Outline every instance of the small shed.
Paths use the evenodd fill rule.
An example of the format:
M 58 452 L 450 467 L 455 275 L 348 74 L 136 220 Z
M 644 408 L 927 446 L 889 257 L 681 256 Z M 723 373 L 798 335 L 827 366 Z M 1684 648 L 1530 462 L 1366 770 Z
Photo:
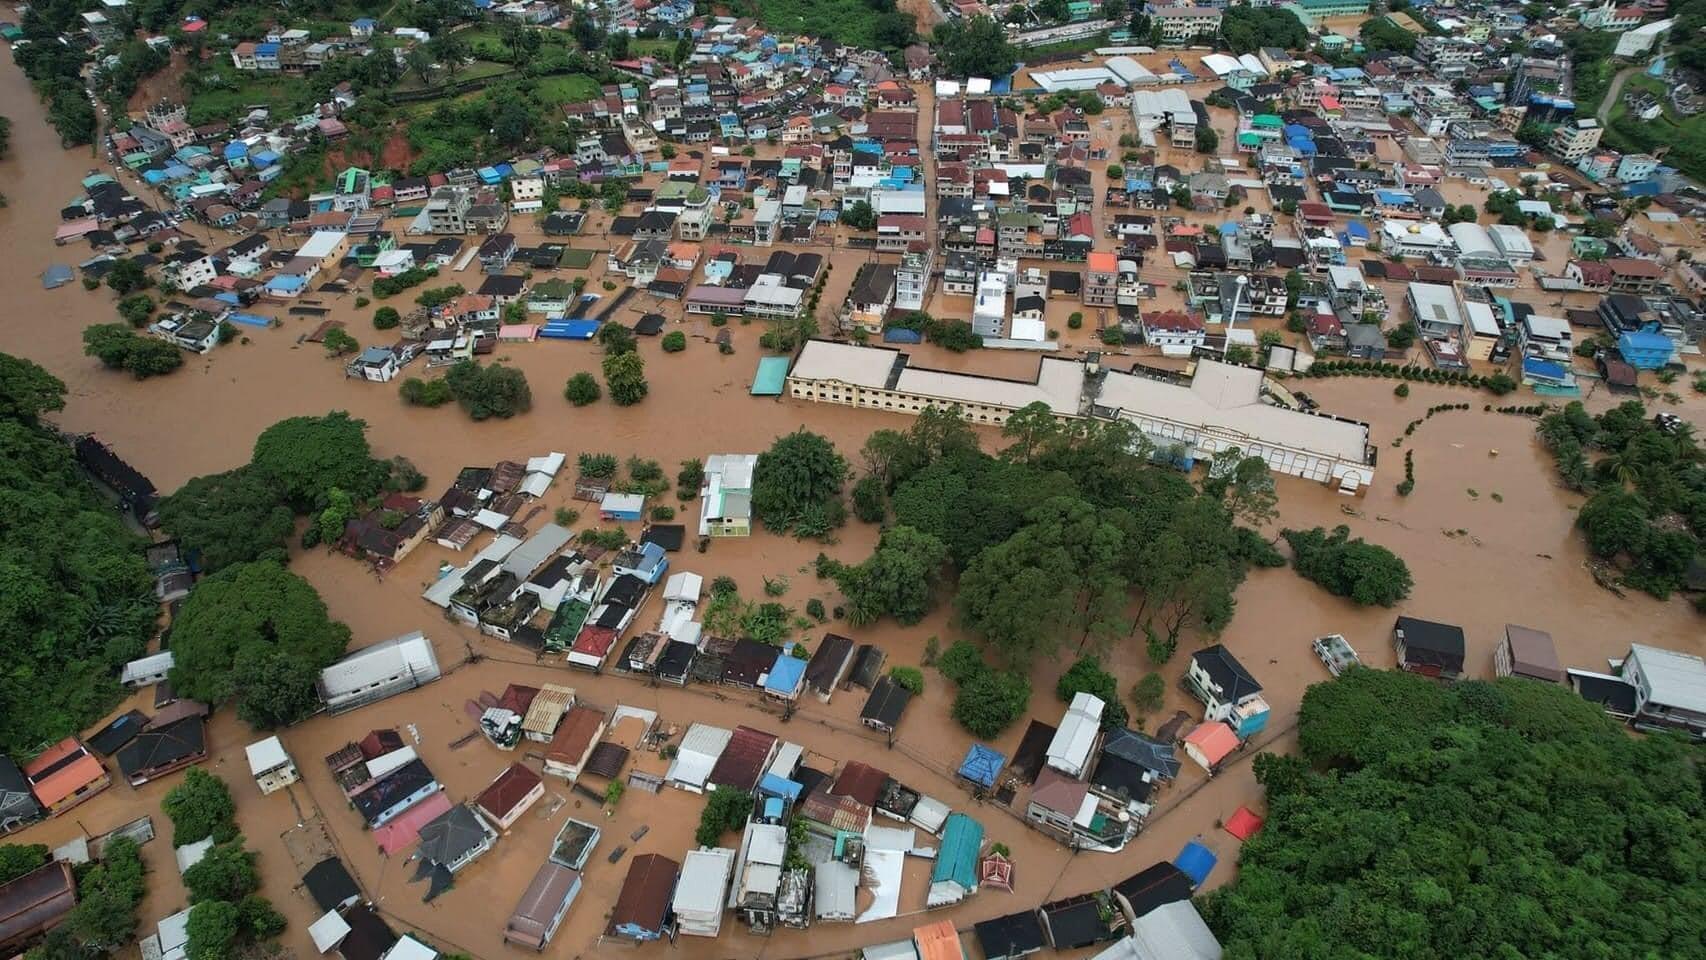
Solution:
M 1233 816 L 1225 822 L 1224 829 L 1241 841 L 1247 840 L 1258 832 L 1264 822 L 1262 818 L 1244 806 L 1240 806 L 1235 812 Z
M 1517 676 L 1553 683 L 1564 683 L 1565 674 L 1558 658 L 1555 646 L 1549 632 L 1507 623 L 1504 636 L 1494 653 L 1495 674 L 1500 677 Z
M 789 703 L 796 701 L 800 695 L 808 665 L 807 661 L 794 656 L 788 651 L 782 651 L 778 655 L 774 663 L 768 672 L 763 686 L 765 695 Z
M 1394 640 L 1398 666 L 1407 671 L 1441 679 L 1456 679 L 1462 675 L 1465 657 L 1465 638 L 1461 627 L 1400 615 L 1395 621 Z
M 861 721 L 867 726 L 891 734 L 898 724 L 912 696 L 911 692 L 886 676 L 877 680 L 860 714 Z
M 603 520 L 626 521 L 638 521 L 643 518 L 646 496 L 639 494 L 609 492 L 604 495 L 600 502 L 600 516 Z
M 1200 724 L 1184 738 L 1184 748 L 1187 755 L 1212 775 L 1229 755 L 1238 748 L 1240 742 L 1235 732 L 1226 724 L 1219 720 Z
M 120 680 L 125 686 L 135 689 L 165 681 L 174 664 L 174 657 L 171 651 L 165 651 L 129 662 L 123 667 Z
M 975 742 L 970 748 L 958 771 L 958 777 L 968 783 L 975 789 L 987 790 L 993 788 L 998 779 L 1005 762 L 1003 755 L 989 747 Z
M 1200 842 L 1193 840 L 1186 843 L 1174 862 L 1180 871 L 1190 878 L 1193 888 L 1200 888 L 1205 881 L 1218 861 L 1216 855 Z

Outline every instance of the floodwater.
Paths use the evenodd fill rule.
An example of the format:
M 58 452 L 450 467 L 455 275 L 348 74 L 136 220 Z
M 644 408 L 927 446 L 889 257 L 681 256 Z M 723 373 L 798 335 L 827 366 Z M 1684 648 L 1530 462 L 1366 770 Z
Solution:
M 231 783 L 241 825 L 260 857 L 264 891 L 290 919 L 285 944 L 311 957 L 306 928 L 315 918 L 291 852 L 320 827 L 397 929 L 485 959 L 506 954 L 501 927 L 566 816 L 597 820 L 606 829 L 579 900 L 548 952 L 555 957 L 629 956 L 626 948 L 598 941 L 607 913 L 634 854 L 658 851 L 678 859 L 691 843 L 700 801 L 672 789 L 655 796 L 632 789 L 609 820 L 553 779 L 550 793 L 431 906 L 405 858 L 383 859 L 339 796 L 321 757 L 372 728 L 413 725 L 420 752 L 457 802 L 471 797 L 526 752 L 501 753 L 482 740 L 450 747 L 474 729 L 463 704 L 511 683 L 569 683 L 588 703 L 656 709 L 664 725 L 748 723 L 805 745 L 824 768 L 858 758 L 975 815 L 1016 860 L 1015 892 L 986 891 L 947 913 L 961 926 L 1115 882 L 1201 836 L 1223 858 L 1211 886 L 1235 876 L 1236 841 L 1217 828 L 1241 803 L 1261 807 L 1247 751 L 1211 782 L 1188 765 L 1145 831 L 1122 854 L 1072 856 L 1001 809 L 974 808 L 950 778 L 969 742 L 948 717 L 951 687 L 931 670 L 891 749 L 856 725 L 860 696 L 841 693 L 827 706 L 811 700 L 786 724 L 742 692 L 652 688 L 622 677 L 593 677 L 536 664 L 508 646 L 446 622 L 418 594 L 442 563 L 466 560 L 429 543 L 380 581 L 353 561 L 318 550 L 297 555 L 291 566 L 312 582 L 362 646 L 418 627 L 432 636 L 449 676 L 430 687 L 339 717 L 319 717 L 282 734 L 305 779 L 289 791 L 263 798 L 248 780 L 242 749 L 252 736 L 225 709 L 212 722 L 210 768 Z M 851 459 L 870 430 L 907 425 L 902 417 L 747 396 L 760 328 L 732 325 L 737 353 L 723 357 L 701 339 L 676 356 L 643 344 L 652 394 L 638 408 L 570 407 L 559 393 L 568 375 L 599 367 L 595 345 L 552 342 L 503 346 L 499 356 L 528 373 L 535 409 L 513 420 L 473 424 L 457 409 L 405 408 L 391 386 L 349 380 L 316 346 L 296 343 L 315 321 L 287 317 L 279 329 L 257 330 L 170 376 L 139 384 L 81 355 L 81 328 L 114 318 L 108 291 L 41 290 L 38 275 L 48 264 L 81 260 L 80 250 L 53 248 L 50 229 L 93 158 L 60 149 L 21 73 L 0 67 L 0 113 L 13 118 L 12 158 L 0 164 L 0 185 L 12 203 L 0 216 L 9 256 L 0 262 L 10 308 L 0 312 L 0 346 L 46 365 L 70 387 L 61 426 L 98 434 L 167 491 L 193 476 L 243 463 L 258 432 L 283 417 L 345 409 L 365 419 L 378 454 L 410 456 L 441 490 L 460 466 L 547 453 L 600 451 L 658 459 L 670 473 L 684 457 L 763 450 L 776 436 L 802 426 L 827 434 Z M 1357 610 L 1282 569 L 1254 573 L 1238 595 L 1238 613 L 1222 639 L 1263 683 L 1274 713 L 1261 747 L 1288 749 L 1303 688 L 1327 676 L 1308 648 L 1315 635 L 1343 632 L 1372 666 L 1391 666 L 1389 636 L 1394 612 L 1453 621 L 1468 631 L 1470 673 L 1488 677 L 1493 641 L 1506 621 L 1551 630 L 1566 664 L 1597 669 L 1635 640 L 1706 653 L 1698 618 L 1681 603 L 1617 597 L 1593 584 L 1571 524 L 1578 498 L 1560 491 L 1525 419 L 1481 412 L 1482 395 L 1417 384 L 1399 401 L 1386 381 L 1343 379 L 1305 385 L 1326 410 L 1371 422 L 1382 465 L 1378 483 L 1360 500 L 1291 479 L 1279 485 L 1284 526 L 1345 525 L 1406 557 L 1418 583 L 1400 610 Z M 813 595 L 834 606 L 833 590 L 810 576 L 810 561 L 821 549 L 842 560 L 861 560 L 875 541 L 875 529 L 854 523 L 830 546 L 763 534 L 672 557 L 674 568 L 733 577 L 754 597 L 764 576 L 790 578 L 784 602 L 800 610 Z M 151 890 L 141 910 L 144 929 L 185 905 L 158 802 L 177 777 L 134 790 L 120 784 L 66 816 L 30 828 L 15 839 L 54 844 L 152 814 L 163 837 L 145 848 Z M 861 945 L 899 938 L 920 921 L 927 864 L 909 863 L 899 919 L 864 925 L 825 925 L 754 940 L 729 918 L 719 941 L 682 938 L 674 950 L 699 958 L 841 956 Z M 929 636 L 947 646 L 957 635 L 944 607 L 921 625 L 837 629 L 886 649 L 892 664 L 918 664 Z M 1417 485 L 1409 499 L 1394 494 L 1404 451 L 1389 445 L 1430 404 L 1466 400 L 1475 409 L 1433 417 L 1404 443 L 1415 450 Z M 1034 357 L 948 354 L 917 347 L 918 362 L 1021 376 L 1034 368 Z M 1053 723 L 1062 709 L 1051 694 L 1061 663 L 1038 665 L 1030 714 Z M 1125 690 L 1147 670 L 1139 644 L 1121 642 L 1107 655 Z M 824 305 L 838 304 L 863 253 L 837 249 Z M 371 341 L 374 332 L 350 299 L 330 303 L 358 340 Z M 1166 713 L 1192 706 L 1177 686 L 1184 656 L 1169 664 Z M 1692 395 L 1671 408 L 1702 424 L 1702 403 Z M 1021 721 L 993 744 L 1010 755 L 1025 725 Z M 544 498 L 547 507 L 570 503 L 561 484 Z M 618 864 L 604 859 L 618 844 L 630 848 Z M 638 765 L 657 770 L 659 757 L 640 754 Z

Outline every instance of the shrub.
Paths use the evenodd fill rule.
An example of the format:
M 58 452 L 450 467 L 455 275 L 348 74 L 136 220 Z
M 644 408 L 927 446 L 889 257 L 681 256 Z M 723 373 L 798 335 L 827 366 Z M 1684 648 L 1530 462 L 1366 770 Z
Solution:
M 667 353 L 676 353 L 684 351 L 687 345 L 687 341 L 684 331 L 670 331 L 661 340 L 662 350 Z
M 448 384 L 443 379 L 425 380 L 412 377 L 404 380 L 399 389 L 399 394 L 404 403 L 413 406 L 438 407 L 452 400 L 453 394 Z
M 1410 396 L 1410 389 L 1408 383 L 1400 383 L 1394 390 L 1394 395 L 1400 398 L 1404 398 Z
M 916 667 L 906 666 L 897 666 L 891 669 L 889 676 L 891 681 L 909 691 L 914 695 L 922 695 L 924 687 L 924 676 L 922 670 Z
M 962 638 L 954 642 L 941 656 L 936 667 L 946 678 L 955 683 L 963 685 L 975 676 L 988 670 L 979 648 L 969 640 Z
M 825 622 L 827 617 L 825 606 L 822 600 L 817 598 L 810 598 L 805 605 L 805 613 L 819 623 Z
M 1163 706 L 1165 694 L 1165 682 L 1160 673 L 1152 671 L 1146 674 L 1133 688 L 1132 698 L 1139 714 L 1148 714 L 1157 711 Z
M 589 405 L 597 401 L 602 396 L 602 389 L 594 376 L 587 372 L 580 372 L 569 378 L 565 385 L 564 396 L 573 406 L 580 407 Z
M 1013 673 L 985 669 L 959 688 L 952 706 L 953 718 L 969 732 L 982 739 L 993 739 L 1026 712 L 1031 691 L 1025 679 Z
M 377 329 L 384 330 L 396 328 L 400 323 L 400 314 L 395 308 L 387 306 L 376 310 L 372 319 L 373 326 Z
M 568 507 L 558 507 L 554 514 L 554 521 L 558 526 L 569 527 L 576 523 L 580 516 L 579 511 L 573 509 Z
M 666 505 L 652 507 L 650 514 L 651 520 L 655 522 L 665 522 L 672 521 L 675 517 L 675 512 L 674 508 Z
M 354 305 L 356 309 L 362 309 L 369 305 L 371 302 L 368 297 L 358 295 L 355 300 Z
M 1114 325 L 1102 329 L 1100 333 L 1101 340 L 1105 345 L 1114 346 L 1124 345 L 1125 339 L 1124 331 L 1118 326 Z
M 1082 328 L 1084 320 L 1082 312 L 1075 311 L 1068 316 L 1067 323 L 1069 329 L 1077 330 Z

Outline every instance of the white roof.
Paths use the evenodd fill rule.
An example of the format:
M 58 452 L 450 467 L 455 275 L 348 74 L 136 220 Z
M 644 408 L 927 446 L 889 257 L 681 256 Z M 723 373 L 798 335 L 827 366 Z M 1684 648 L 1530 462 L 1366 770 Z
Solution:
M 345 241 L 347 234 L 343 231 L 317 231 L 297 250 L 297 256 L 314 259 L 322 259 L 330 255 Z
M 750 489 L 752 477 L 757 458 L 757 454 L 715 454 L 705 458 L 704 471 L 707 477 L 714 474 L 720 477 L 724 487 L 738 489 Z
M 1044 320 L 1040 318 L 1026 318 L 1016 317 L 1011 321 L 1010 338 L 1014 340 L 1036 342 L 1043 342 L 1046 338 L 1046 325 Z
M 351 930 L 349 924 L 335 911 L 330 911 L 309 926 L 309 934 L 318 952 L 324 954 L 336 947 Z
M 1174 114 L 1186 114 L 1194 119 L 1195 114 L 1189 96 L 1182 90 L 1174 87 L 1151 91 L 1134 91 L 1133 96 L 1133 111 L 1135 118 L 1160 120 Z
M 985 95 L 989 93 L 991 89 L 991 80 L 987 78 L 975 77 L 969 77 L 965 84 L 965 90 L 967 94 L 972 96 Z
M 381 960 L 434 960 L 438 955 L 436 951 L 408 935 L 404 935 L 382 956 Z
M 1241 68 L 1240 61 L 1235 57 L 1221 53 L 1213 53 L 1202 56 L 1201 61 L 1202 65 L 1215 72 L 1217 76 L 1223 77 Z
M 1484 303 L 1471 301 L 1464 304 L 1464 313 L 1475 336 L 1492 337 L 1498 337 L 1502 332 L 1496 319 L 1491 305 Z
M 863 867 L 867 885 L 873 899 L 866 911 L 857 918 L 855 922 L 862 923 L 897 916 L 900 891 L 902 884 L 906 853 L 892 850 L 866 850 Z M 957 902 L 958 898 L 946 902 Z
M 704 922 L 720 918 L 724 908 L 724 895 L 733 867 L 735 852 L 730 849 L 717 847 L 690 851 L 685 855 L 674 894 L 673 909 L 677 915 Z
M 1031 77 L 1042 89 L 1048 92 L 1067 90 L 1091 90 L 1105 82 L 1125 83 L 1120 77 L 1107 69 L 1099 67 L 1073 68 L 1045 71 L 1032 71 Z
M 1479 224 L 1471 222 L 1460 222 L 1451 225 L 1447 230 L 1461 254 L 1487 255 L 1498 256 L 1498 251 L 1487 229 Z
M 917 960 L 918 954 L 912 939 L 905 939 L 864 947 L 860 952 L 861 960 Z
M 1412 282 L 1408 284 L 1408 295 L 1413 300 L 1418 322 L 1433 322 L 1457 326 L 1462 326 L 1462 318 L 1458 307 L 1454 290 L 1447 285 Z
M 1242 68 L 1254 74 L 1259 77 L 1265 77 L 1269 73 L 1255 54 L 1247 53 L 1239 57 L 1239 63 Z
M 399 250 L 393 250 L 380 252 L 374 259 L 374 269 L 382 269 L 407 264 L 413 264 L 415 259 L 413 253 L 407 249 Z
M 279 738 L 275 735 L 246 746 L 246 754 L 252 775 L 259 775 L 291 762 Z
M 1329 278 L 1332 284 L 1340 290 L 1348 290 L 1360 286 L 1366 286 L 1360 267 L 1345 265 L 1329 265 L 1328 270 Z
M 1505 224 L 1494 224 L 1486 228 L 1493 240 L 1505 254 L 1531 254 L 1535 251 L 1525 231 L 1521 227 Z
M 854 917 L 859 874 L 856 868 L 843 862 L 831 860 L 816 867 L 814 873 L 814 900 L 816 917 L 821 920 L 850 920 Z
M 958 81 L 939 79 L 935 81 L 935 95 L 939 98 L 952 98 L 958 96 L 960 87 Z
M 1706 713 L 1706 661 L 1698 656 L 1642 644 L 1632 644 L 1629 658 L 1638 661 L 1638 668 L 1649 689 L 1648 701 L 1668 707 L 1702 713 Z
M 641 494 L 609 492 L 605 494 L 600 504 L 601 510 L 609 512 L 626 512 L 637 511 L 643 508 L 645 497 Z
M 703 580 L 700 575 L 684 571 L 673 574 L 667 579 L 664 592 L 664 600 L 682 600 L 697 601 L 702 591 Z
M 1218 960 L 1222 955 L 1222 948 L 1191 902 L 1185 900 L 1165 904 L 1138 918 L 1132 929 L 1131 939 L 1137 951 L 1132 956 L 1154 960 Z
M 1129 56 L 1116 56 L 1106 60 L 1105 67 L 1127 85 L 1155 80 L 1155 74 Z
M 174 665 L 173 652 L 165 651 L 129 662 L 124 666 L 121 676 L 121 682 L 128 683 L 169 671 Z
M 906 852 L 916 848 L 916 830 L 908 828 L 897 828 L 881 826 L 873 822 L 867 826 L 864 835 L 866 849 L 895 850 Z
M 186 909 L 160 920 L 157 928 L 163 960 L 181 960 L 185 957 L 188 938 L 188 921 L 190 910 Z
M 370 777 L 376 780 L 408 764 L 417 758 L 416 752 L 412 746 L 407 745 L 381 755 L 367 762 L 366 766 Z
M 175 862 L 180 875 L 201 861 L 214 845 L 213 837 L 209 837 L 197 842 L 178 847 L 174 851 Z
M 566 546 L 571 540 L 571 531 L 555 524 L 547 524 L 511 553 L 503 563 L 502 569 L 521 578 L 530 576 Z
M 554 477 L 566 462 L 566 454 L 559 452 L 552 452 L 544 456 L 529 458 L 526 464 L 526 470 L 530 473 L 543 473 Z
M 804 750 L 802 746 L 796 743 L 783 741 L 778 747 L 771 763 L 766 772 L 785 778 L 791 776 L 802 759 Z
M 1572 337 L 1570 323 L 1563 318 L 1537 314 L 1530 314 L 1524 318 L 1524 324 L 1530 335 L 1546 339 L 1568 339 Z
M 552 480 L 552 475 L 541 472 L 529 472 L 518 487 L 518 491 L 536 498 L 541 497 L 548 491 Z
M 1367 455 L 1368 428 L 1365 424 L 1295 411 L 1261 402 L 1261 371 L 1207 360 L 1199 362 L 1189 387 L 1115 371 L 1106 374 L 1098 402 L 1135 417 L 1162 420 L 1226 438 L 1241 438 L 1236 445 L 1245 446 L 1252 442 L 1282 446 L 1361 463 Z
M 333 698 L 355 692 L 392 677 L 412 671 L 423 680 L 439 676 L 439 666 L 430 640 L 420 631 L 414 631 L 356 651 L 321 671 L 320 685 L 324 694 Z
M 696 722 L 688 730 L 681 742 L 676 757 L 672 760 L 665 779 L 697 786 L 703 785 L 732 736 L 732 732 L 726 729 Z
M 1047 749 L 1048 764 L 1076 776 L 1088 762 L 1089 754 L 1100 728 L 1100 720 L 1105 704 L 1101 699 L 1085 692 L 1076 693 Z
M 1058 414 L 1077 414 L 1082 389 L 1083 367 L 1079 362 L 1050 358 L 1042 358 L 1038 382 L 1034 385 L 963 374 L 909 367 L 903 369 L 895 387 L 896 391 L 956 402 L 1007 407 L 1017 409 L 1034 402 L 1042 402 Z
M 1448 241 L 1448 237 L 1444 230 L 1436 223 L 1431 221 L 1416 221 L 1386 220 L 1381 227 L 1382 233 L 1395 243 L 1422 244 L 1433 246 L 1444 246 Z

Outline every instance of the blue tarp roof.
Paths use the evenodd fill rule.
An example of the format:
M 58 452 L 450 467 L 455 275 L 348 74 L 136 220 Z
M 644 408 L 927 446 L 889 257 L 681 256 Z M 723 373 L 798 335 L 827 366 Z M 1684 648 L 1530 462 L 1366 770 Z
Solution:
M 277 43 L 260 43 L 256 45 L 255 51 L 257 55 L 267 55 L 276 56 L 281 46 Z
M 794 781 L 767 772 L 761 779 L 758 786 L 760 793 L 784 798 L 792 801 L 797 799 L 803 791 L 803 785 Z
M 272 318 L 254 314 L 234 311 L 226 318 L 235 323 L 258 327 L 270 327 Z
M 1561 364 L 1537 358 L 1524 358 L 1523 365 L 1524 372 L 1549 379 L 1563 379 L 1566 370 Z
M 1186 844 L 1174 861 L 1175 865 L 1193 881 L 1193 887 L 1201 887 L 1217 862 L 1215 854 L 1199 842 L 1193 840 Z
M 589 340 L 595 336 L 599 326 L 598 321 L 586 320 L 559 320 L 546 323 L 539 330 L 540 337 L 558 339 Z
M 765 692 L 786 696 L 797 693 L 802 683 L 807 661 L 792 656 L 784 651 L 778 657 L 775 663 L 771 668 L 765 682 Z
M 1346 232 L 1348 236 L 1364 239 L 1369 239 L 1371 235 L 1368 227 L 1357 220 L 1350 220 L 1346 226 Z
M 960 777 L 985 787 L 993 787 L 1004 765 L 1003 755 L 980 743 L 973 743 L 970 748 L 959 770 Z

